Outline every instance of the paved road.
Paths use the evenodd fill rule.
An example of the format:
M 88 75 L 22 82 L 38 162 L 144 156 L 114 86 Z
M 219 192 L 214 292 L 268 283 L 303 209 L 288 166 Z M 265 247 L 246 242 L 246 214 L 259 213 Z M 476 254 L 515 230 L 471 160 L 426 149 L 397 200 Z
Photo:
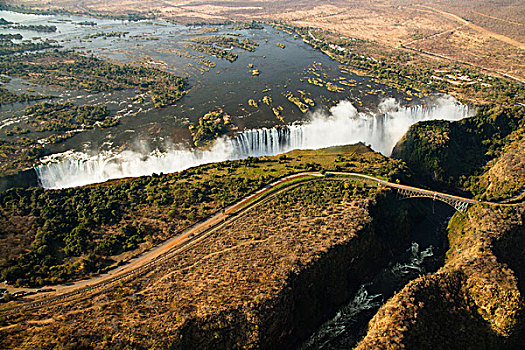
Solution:
M 447 194 L 389 182 L 375 177 L 357 173 L 339 172 L 327 172 L 323 175 L 319 172 L 304 172 L 284 177 L 264 187 L 236 203 L 190 227 L 171 239 L 144 253 L 127 264 L 102 275 L 70 284 L 51 287 L 56 290 L 45 299 L 39 299 L 0 311 L 3 314 L 15 313 L 25 308 L 33 308 L 60 301 L 83 293 L 106 288 L 118 281 L 144 273 L 157 264 L 169 258 L 183 250 L 201 241 L 227 222 L 234 217 L 259 204 L 272 193 L 277 193 L 304 181 L 312 180 L 316 177 L 323 178 L 327 177 L 346 178 L 350 177 L 376 183 L 388 187 L 413 191 L 429 196 L 447 198 L 471 204 L 477 203 L 477 201 Z

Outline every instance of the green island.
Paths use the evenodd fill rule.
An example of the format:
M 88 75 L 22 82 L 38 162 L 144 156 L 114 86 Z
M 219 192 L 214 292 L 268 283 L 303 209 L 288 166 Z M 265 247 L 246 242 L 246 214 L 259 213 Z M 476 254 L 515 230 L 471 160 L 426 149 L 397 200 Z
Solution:
M 299 108 L 302 113 L 306 113 L 309 109 L 311 105 L 313 108 L 313 100 L 309 99 L 304 99 L 304 103 L 299 97 L 295 96 L 294 95 L 293 93 L 289 91 L 285 93 L 285 97 Z
M 4 88 L 0 87 L 0 105 L 4 104 L 8 104 L 20 102 L 26 102 L 38 100 L 45 99 L 53 98 L 53 96 L 37 95 L 22 93 L 19 94 L 11 92 Z
M 214 68 L 216 67 L 216 63 L 210 60 L 206 59 L 202 59 L 201 58 L 200 63 L 203 65 L 209 68 Z
M 282 123 L 285 123 L 284 118 L 282 114 L 283 109 L 284 109 L 283 107 L 278 105 L 279 106 L 273 107 L 271 109 L 277 120 L 278 120 Z
M 266 95 L 262 98 L 263 103 L 269 106 L 272 104 L 272 98 Z
M 264 25 L 261 23 L 256 21 L 252 21 L 248 23 L 237 23 L 231 27 L 235 30 L 247 30 L 251 29 L 260 30 L 264 29 Z
M 5 26 L 12 29 L 27 30 L 48 33 L 52 33 L 57 31 L 57 27 L 52 25 L 27 25 L 13 24 L 9 24 Z
M 51 131 L 58 132 L 75 130 L 81 128 L 91 128 L 96 125 L 103 127 L 115 124 L 114 118 L 109 117 L 109 112 L 105 106 L 100 106 L 86 105 L 76 106 L 69 102 L 61 104 L 53 104 L 44 102 L 44 103 L 26 107 L 24 113 L 29 116 L 31 121 L 28 123 L 38 132 Z
M 204 116 L 200 117 L 197 125 L 189 125 L 189 129 L 195 146 L 199 147 L 207 144 L 230 131 L 231 126 L 230 117 L 221 110 L 217 111 L 213 111 L 205 114 Z
M 331 92 L 335 92 L 340 93 L 345 91 L 345 89 L 331 82 L 326 82 L 326 86 L 327 90 Z
M 33 42 L 25 40 L 19 43 L 15 43 L 10 39 L 1 38 L 0 41 L 0 57 L 30 51 L 38 51 L 51 48 L 59 48 L 60 46 L 50 42 Z
M 192 43 L 186 45 L 186 47 L 205 54 L 219 58 L 223 58 L 231 62 L 235 62 L 237 60 L 238 56 L 236 53 L 216 47 L 212 46 Z
M 191 39 L 192 42 L 198 43 L 206 46 L 213 47 L 218 46 L 224 48 L 229 49 L 233 47 L 239 48 L 247 51 L 254 52 L 259 44 L 256 42 L 247 38 L 241 40 L 238 38 L 234 37 L 214 35 L 215 36 L 202 36 Z
M 82 21 L 80 22 L 76 22 L 77 25 L 86 26 L 97 26 L 97 23 L 93 21 Z
M 13 39 L 18 40 L 22 40 L 23 38 L 24 37 L 20 34 L 19 33 L 15 34 L 5 34 L 1 33 L 0 36 L 0 41 L 11 40 Z
M 86 39 L 105 38 L 103 39 L 115 37 L 120 38 L 125 37 L 129 32 L 122 31 L 116 32 L 117 31 L 113 31 L 109 32 L 100 32 L 89 34 L 83 36 L 82 39 Z

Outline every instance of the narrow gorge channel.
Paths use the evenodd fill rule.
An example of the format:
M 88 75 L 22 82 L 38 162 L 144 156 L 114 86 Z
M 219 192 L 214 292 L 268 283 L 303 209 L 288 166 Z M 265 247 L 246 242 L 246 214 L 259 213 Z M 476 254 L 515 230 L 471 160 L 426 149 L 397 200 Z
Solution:
M 296 349 L 305 350 L 311 350 L 326 349 L 330 350 L 349 349 L 355 347 L 366 334 L 368 323 L 380 307 L 396 292 L 402 289 L 407 283 L 423 274 L 435 272 L 444 264 L 445 254 L 448 248 L 446 226 L 454 212 L 452 208 L 440 202 L 434 202 L 422 199 L 410 199 L 409 208 L 417 213 L 416 218 L 417 222 L 411 231 L 410 244 L 405 251 L 400 250 L 392 258 L 386 267 L 378 269 L 373 277 L 362 284 L 347 303 L 338 310 L 329 320 L 324 323 L 306 340 Z

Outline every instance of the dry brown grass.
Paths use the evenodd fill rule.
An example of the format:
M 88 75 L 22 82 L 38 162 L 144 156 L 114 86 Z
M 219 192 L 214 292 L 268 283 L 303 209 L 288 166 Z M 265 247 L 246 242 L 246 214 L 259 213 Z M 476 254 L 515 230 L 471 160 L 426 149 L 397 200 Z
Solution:
M 136 12 L 158 16 L 180 22 L 220 22 L 228 20 L 245 21 L 253 19 L 267 21 L 282 21 L 301 26 L 309 26 L 334 31 L 341 35 L 374 41 L 386 46 L 397 47 L 402 43 L 409 47 L 448 57 L 520 77 L 525 78 L 524 58 L 525 44 L 525 3 L 517 0 L 510 0 L 503 2 L 465 0 L 459 1 L 445 0 L 438 3 L 429 0 L 421 1 L 352 0 L 322 1 L 235 0 L 215 2 L 170 0 L 166 1 L 148 0 L 143 1 L 131 0 L 112 1 L 90 0 L 77 1 L 63 0 L 50 2 L 42 0 L 26 0 L 23 4 L 43 8 L 65 8 L 72 11 L 87 12 L 105 15 L 115 15 Z M 21 1 L 7 0 L 10 4 L 19 5 Z M 414 45 L 410 45 L 414 40 L 418 40 Z
M 88 345 L 95 348 L 113 347 L 148 348 L 160 348 L 186 341 L 196 347 L 210 341 L 232 328 L 241 346 L 252 348 L 265 336 L 257 331 L 271 313 L 271 305 L 279 305 L 279 298 L 287 293 L 293 280 L 325 256 L 329 251 L 353 241 L 370 227 L 369 204 L 369 190 L 373 197 L 376 188 L 359 188 L 333 180 L 304 184 L 280 194 L 266 203 L 247 212 L 233 222 L 218 230 L 204 241 L 184 251 L 147 274 L 117 287 L 108 293 L 81 296 L 70 302 L 28 313 L 15 321 L 19 326 L 0 329 L 0 348 L 34 348 L 38 345 L 63 348 L 65 344 Z M 197 329 L 202 329 L 204 333 L 194 338 Z M 290 316 L 283 312 L 282 317 Z

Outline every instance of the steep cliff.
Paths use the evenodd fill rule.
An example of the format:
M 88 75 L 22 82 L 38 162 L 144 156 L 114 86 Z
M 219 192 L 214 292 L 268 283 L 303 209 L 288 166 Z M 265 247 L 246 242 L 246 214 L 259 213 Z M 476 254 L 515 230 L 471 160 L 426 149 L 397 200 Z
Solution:
M 480 108 L 476 116 L 455 122 L 439 121 L 420 122 L 412 126 L 404 136 L 396 145 L 392 153 L 392 157 L 404 160 L 417 176 L 418 181 L 429 184 L 433 182 L 433 186 L 442 185 L 447 187 L 469 191 L 481 198 L 499 199 L 512 197 L 521 191 L 523 186 L 523 166 L 525 156 L 523 152 L 523 136 L 525 132 L 525 107 L 521 106 L 506 107 L 498 106 Z M 508 179 L 512 183 L 503 184 L 501 178 L 497 180 L 501 167 L 511 171 Z M 484 174 L 482 181 L 478 178 Z M 492 172 L 487 172 L 492 168 Z
M 525 291 L 524 287 L 525 259 L 522 254 L 525 249 L 525 205 L 504 206 L 476 205 L 464 216 L 457 214 L 448 226 L 450 246 L 445 266 L 435 274 L 424 276 L 410 283 L 383 306 L 370 322 L 368 333 L 356 349 L 419 349 L 423 348 L 444 349 L 510 349 L 525 346 Z

